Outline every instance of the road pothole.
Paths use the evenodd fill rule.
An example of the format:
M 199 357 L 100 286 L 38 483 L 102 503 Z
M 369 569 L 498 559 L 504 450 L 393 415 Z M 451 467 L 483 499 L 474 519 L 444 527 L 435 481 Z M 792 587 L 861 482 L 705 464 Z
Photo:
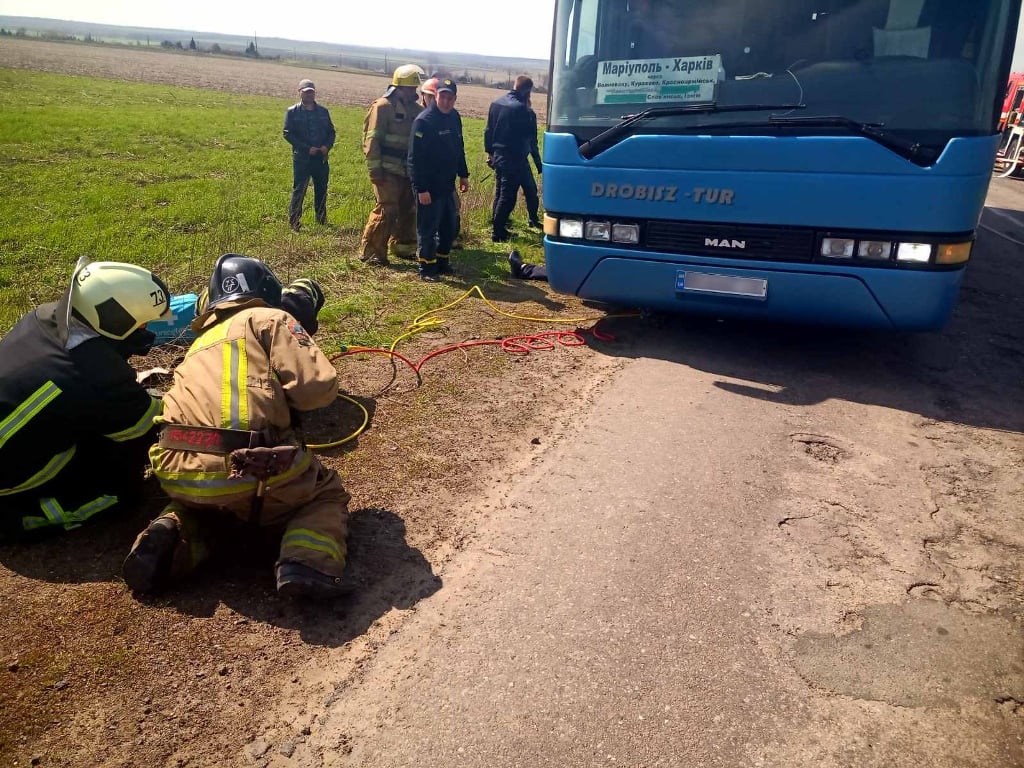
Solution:
M 881 604 L 865 608 L 863 626 L 843 636 L 806 634 L 796 642 L 794 663 L 799 673 L 810 683 L 849 697 L 909 707 L 957 707 L 966 699 L 973 698 L 991 701 L 1024 701 L 1024 658 L 1021 651 L 1024 640 L 1020 628 L 1001 616 L 966 612 L 934 600 L 911 600 L 901 605 Z
M 802 447 L 803 451 L 812 458 L 827 464 L 836 464 L 850 456 L 849 450 L 834 439 L 825 436 L 803 433 L 795 433 L 790 436 L 791 440 Z

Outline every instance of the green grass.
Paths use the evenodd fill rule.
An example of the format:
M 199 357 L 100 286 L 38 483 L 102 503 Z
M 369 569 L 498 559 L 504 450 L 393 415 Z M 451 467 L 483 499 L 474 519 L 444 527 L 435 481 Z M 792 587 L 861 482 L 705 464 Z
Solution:
M 363 108 L 330 107 L 338 135 L 332 155 L 328 206 L 331 228 L 312 225 L 312 189 L 307 194 L 303 233 L 291 234 L 286 215 L 291 179 L 290 148 L 280 134 L 287 101 L 262 97 L 232 96 L 207 90 L 63 76 L 0 68 L 0 334 L 37 303 L 57 299 L 78 256 L 136 263 L 155 270 L 176 294 L 201 289 L 219 253 L 243 252 L 266 260 L 285 281 L 307 274 L 323 282 L 329 293 L 322 324 L 332 341 L 370 345 L 390 340 L 412 316 L 454 299 L 470 283 L 508 277 L 504 249 L 489 243 L 489 221 L 494 179 L 482 161 L 482 121 L 464 120 L 472 189 L 463 202 L 464 249 L 453 256 L 466 278 L 459 283 L 428 286 L 416 281 L 414 264 L 400 261 L 395 270 L 372 270 L 357 260 L 359 236 L 374 202 L 361 151 Z M 539 236 L 527 230 L 521 201 L 514 215 L 523 238 L 516 244 L 528 261 L 543 262 Z

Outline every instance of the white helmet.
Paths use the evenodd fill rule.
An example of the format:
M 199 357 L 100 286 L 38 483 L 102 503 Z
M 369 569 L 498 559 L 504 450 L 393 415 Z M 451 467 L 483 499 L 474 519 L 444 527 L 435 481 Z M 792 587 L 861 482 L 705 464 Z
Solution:
M 122 341 L 147 323 L 170 313 L 169 295 L 166 285 L 149 270 L 135 265 L 117 262 L 92 262 L 86 257 L 81 257 L 72 275 L 69 306 L 80 319 L 103 336 Z

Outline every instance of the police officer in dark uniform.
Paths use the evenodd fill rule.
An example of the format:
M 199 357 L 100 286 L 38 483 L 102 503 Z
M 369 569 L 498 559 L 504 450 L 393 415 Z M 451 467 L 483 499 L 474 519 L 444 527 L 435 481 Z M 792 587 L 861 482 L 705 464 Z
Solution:
M 304 79 L 299 84 L 300 102 L 289 108 L 286 113 L 283 131 L 284 138 L 293 146 L 293 184 L 289 210 L 289 220 L 292 231 L 299 231 L 303 202 L 307 186 L 312 177 L 314 187 L 314 207 L 316 219 L 319 224 L 326 224 L 326 203 L 329 174 L 328 155 L 335 141 L 336 132 L 327 109 L 317 103 L 315 98 L 316 90 L 312 80 Z
M 513 89 L 490 104 L 484 138 L 485 150 L 488 156 L 488 164 L 494 169 L 496 180 L 495 200 L 493 208 L 492 229 L 492 241 L 505 243 L 512 236 L 507 227 L 509 217 L 514 207 L 519 188 L 531 173 L 528 162 L 531 146 L 536 140 L 537 125 L 528 104 L 533 85 L 532 79 L 525 75 L 520 75 L 516 79 Z
M 134 501 L 141 490 L 147 450 L 156 437 L 152 426 L 161 406 L 136 380 L 136 373 L 127 361 L 132 354 L 146 354 L 155 337 L 144 326 L 170 313 L 167 287 L 149 271 L 138 266 L 114 262 L 91 262 L 83 257 L 75 267 L 70 287 L 58 302 L 44 304 L 23 317 L 0 342 L 0 537 L 6 538 L 29 532 L 75 528 L 101 512 Z
M 436 102 L 419 114 L 414 122 L 409 144 L 408 163 L 410 180 L 417 195 L 417 248 L 421 280 L 435 282 L 439 280 L 441 275 L 453 273 L 448 259 L 457 231 L 458 213 L 455 193 L 455 178 L 459 178 L 459 191 L 464 194 L 469 190 L 469 173 L 465 155 L 461 118 L 454 106 L 457 96 L 457 84 L 450 78 L 443 78 L 438 82 Z

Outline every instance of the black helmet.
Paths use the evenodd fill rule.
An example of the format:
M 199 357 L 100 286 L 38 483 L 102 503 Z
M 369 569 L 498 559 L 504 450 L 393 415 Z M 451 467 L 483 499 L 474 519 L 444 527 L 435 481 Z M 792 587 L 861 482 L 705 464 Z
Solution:
M 227 302 L 242 299 L 262 299 L 267 306 L 280 308 L 282 295 L 282 285 L 268 266 L 255 258 L 233 253 L 221 255 L 215 266 L 209 284 L 208 295 L 209 301 L 206 309 L 212 309 Z

